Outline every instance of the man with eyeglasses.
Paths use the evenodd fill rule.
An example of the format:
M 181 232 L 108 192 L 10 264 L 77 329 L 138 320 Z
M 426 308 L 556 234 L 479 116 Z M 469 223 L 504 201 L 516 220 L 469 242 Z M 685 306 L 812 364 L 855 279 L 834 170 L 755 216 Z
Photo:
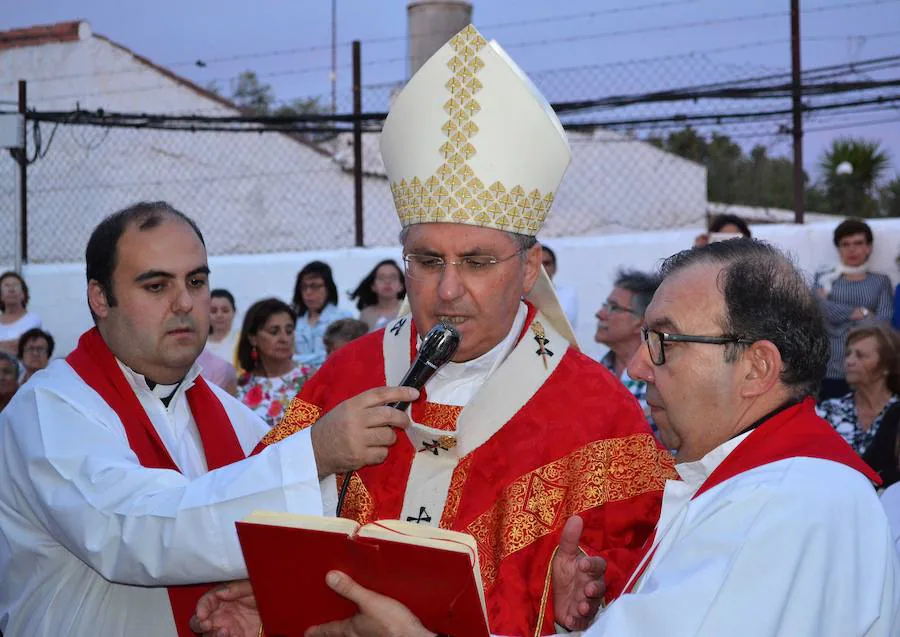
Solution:
M 646 398 L 647 384 L 643 381 L 631 378 L 626 368 L 628 362 L 641 345 L 641 327 L 645 310 L 659 285 L 660 281 L 657 275 L 623 269 L 617 273 L 613 289 L 595 316 L 598 320 L 595 341 L 609 347 L 609 351 L 600 361 L 637 399 L 654 432 L 658 435 L 655 424 L 650 416 Z
M 344 399 L 371 387 L 397 384 L 411 364 L 422 336 L 439 321 L 453 324 L 463 336 L 452 362 L 436 372 L 409 410 L 412 426 L 398 437 L 385 462 L 353 473 L 341 515 L 365 523 L 388 517 L 470 533 L 477 542 L 490 628 L 499 633 L 548 635 L 556 632 L 555 624 L 581 629 L 603 601 L 619 593 L 658 514 L 662 484 L 674 474 L 670 456 L 658 446 L 632 397 L 596 362 L 581 354 L 541 265 L 541 248 L 536 239 L 571 156 L 565 135 L 552 109 L 499 47 L 468 26 L 423 66 L 395 101 L 383 129 L 381 147 L 400 221 L 410 313 L 338 351 L 305 386 L 271 436 L 272 440 L 310 425 Z M 583 588 L 573 584 L 579 575 L 592 575 Z
M 821 312 L 801 273 L 777 249 L 756 240 L 736 239 L 682 252 L 664 261 L 662 282 L 645 314 L 645 345 L 629 363 L 629 373 L 648 382 L 648 400 L 665 439 L 678 450 L 678 479 L 667 482 L 661 518 L 624 592 L 598 616 L 583 637 L 896 637 L 900 632 L 900 567 L 885 514 L 872 486 L 880 480 L 827 423 L 816 415 L 813 397 L 824 374 L 829 349 Z M 306 637 L 431 637 L 435 635 L 397 602 L 359 586 L 344 574 L 333 572 L 327 578 L 329 586 L 358 605 L 360 613 L 351 620 L 315 628 Z

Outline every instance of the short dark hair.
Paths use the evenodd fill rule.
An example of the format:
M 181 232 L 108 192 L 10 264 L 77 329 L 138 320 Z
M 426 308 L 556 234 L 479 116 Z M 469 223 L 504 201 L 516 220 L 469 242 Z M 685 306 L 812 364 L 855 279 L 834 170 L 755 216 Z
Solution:
M 210 294 L 210 299 L 217 298 L 224 298 L 231 304 L 232 310 L 236 312 L 236 305 L 234 297 L 228 290 L 220 288 L 212 290 Z
M 327 328 L 323 336 L 323 341 L 327 346 L 332 345 L 337 341 L 349 342 L 366 335 L 369 331 L 369 327 L 365 322 L 358 319 L 347 318 L 332 322 Z
M 16 358 L 10 354 L 4 351 L 0 351 L 0 362 L 6 362 L 10 364 L 18 374 L 19 368 L 19 364 Z
M 853 218 L 842 221 L 834 230 L 833 243 L 837 248 L 841 240 L 849 236 L 860 234 L 865 236 L 866 243 L 871 245 L 873 242 L 873 234 L 869 225 L 860 219 Z
M 720 214 L 712 218 L 709 223 L 708 232 L 719 232 L 727 225 L 734 225 L 738 228 L 740 233 L 746 238 L 751 238 L 752 235 L 748 225 L 741 217 L 733 214 Z
M 556 256 L 554 251 L 547 245 L 542 243 L 541 246 L 542 251 L 545 251 L 551 257 L 551 261 L 554 266 L 556 266 L 557 262 Z
M 308 309 L 302 299 L 302 282 L 304 277 L 309 276 L 314 276 L 322 278 L 326 286 L 328 294 L 327 295 L 326 304 L 338 305 L 338 294 L 330 266 L 322 261 L 312 261 L 304 266 L 299 272 L 296 279 L 292 302 L 294 311 L 298 317 L 305 315 Z
M 724 334 L 753 342 L 770 340 L 779 350 L 784 366 L 781 375 L 782 383 L 793 390 L 797 398 L 815 394 L 824 375 L 829 353 L 829 343 L 820 306 L 803 276 L 790 259 L 772 245 L 762 241 L 741 238 L 718 242 L 680 252 L 665 260 L 660 269 L 664 279 L 687 267 L 699 264 L 721 265 L 723 269 L 719 276 L 719 286 L 723 293 L 726 309 L 720 326 Z M 743 352 L 747 345 L 731 344 L 725 348 L 726 360 L 733 363 Z
M 122 235 L 129 226 L 133 224 L 141 231 L 156 228 L 168 218 L 174 217 L 187 223 L 195 232 L 201 243 L 205 246 L 203 235 L 193 220 L 164 201 L 145 202 L 137 203 L 106 217 L 94 230 L 89 239 L 85 253 L 87 282 L 94 280 L 98 282 L 106 297 L 109 306 L 113 307 L 117 304 L 112 286 L 112 278 L 117 262 L 117 244 Z
M 377 295 L 372 288 L 374 284 L 378 269 L 385 265 L 391 265 L 398 271 L 401 285 L 403 289 L 397 295 L 397 299 L 403 299 L 406 294 L 405 278 L 403 270 L 393 259 L 385 259 L 378 263 L 349 295 L 350 300 L 357 300 L 356 307 L 360 311 L 367 307 L 375 305 L 378 303 Z
M 889 324 L 881 321 L 850 329 L 846 340 L 847 352 L 851 343 L 872 336 L 876 341 L 880 367 L 887 371 L 886 385 L 893 394 L 900 394 L 900 334 Z
M 51 334 L 39 328 L 31 328 L 25 332 L 19 337 L 17 353 L 19 360 L 23 359 L 25 349 L 29 342 L 38 339 L 43 339 L 47 342 L 48 348 L 48 357 L 52 357 L 55 347 L 55 342 Z
M 249 372 L 254 371 L 255 363 L 251 355 L 252 347 L 249 340 L 249 336 L 255 336 L 272 315 L 283 313 L 287 313 L 296 324 L 297 316 L 289 305 L 276 298 L 267 298 L 256 302 L 250 306 L 245 315 L 237 346 L 237 359 L 241 368 Z
M 639 316 L 643 316 L 655 293 L 661 282 L 661 278 L 656 274 L 646 273 L 635 270 L 620 269 L 616 275 L 614 286 L 631 292 L 633 296 L 632 311 Z
M 23 308 L 27 308 L 27 305 L 30 299 L 29 290 L 27 285 L 23 277 L 15 271 L 6 271 L 0 275 L 0 286 L 4 280 L 8 278 L 16 278 L 20 282 L 23 292 L 23 302 L 22 304 Z M 0 299 L 0 312 L 5 312 L 5 306 Z

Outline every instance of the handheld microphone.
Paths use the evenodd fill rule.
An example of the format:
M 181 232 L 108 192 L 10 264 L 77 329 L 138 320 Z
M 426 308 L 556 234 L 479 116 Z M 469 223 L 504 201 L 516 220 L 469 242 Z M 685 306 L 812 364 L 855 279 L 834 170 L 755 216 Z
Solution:
M 414 362 L 401 381 L 400 385 L 417 389 L 421 389 L 437 370 L 450 360 L 458 347 L 461 340 L 461 336 L 456 328 L 445 323 L 438 323 L 427 334 L 424 339 Z M 410 402 L 398 402 L 387 405 L 404 412 L 408 407 Z
M 461 336 L 458 330 L 452 326 L 445 323 L 437 323 L 426 335 L 412 365 L 403 378 L 400 385 L 417 389 L 421 389 L 439 368 L 449 362 L 461 342 Z M 336 510 L 336 516 L 340 516 L 353 471 L 345 473 L 344 481 L 340 490 Z M 409 406 L 410 402 L 397 402 L 386 405 L 404 412 Z

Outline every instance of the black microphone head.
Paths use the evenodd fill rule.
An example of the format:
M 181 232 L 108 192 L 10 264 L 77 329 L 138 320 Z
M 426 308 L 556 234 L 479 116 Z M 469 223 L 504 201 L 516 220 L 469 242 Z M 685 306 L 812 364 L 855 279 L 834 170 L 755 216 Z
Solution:
M 426 334 L 418 353 L 418 358 L 422 360 L 427 361 L 437 368 L 449 362 L 459 345 L 461 338 L 459 331 L 454 327 L 446 323 L 438 323 Z

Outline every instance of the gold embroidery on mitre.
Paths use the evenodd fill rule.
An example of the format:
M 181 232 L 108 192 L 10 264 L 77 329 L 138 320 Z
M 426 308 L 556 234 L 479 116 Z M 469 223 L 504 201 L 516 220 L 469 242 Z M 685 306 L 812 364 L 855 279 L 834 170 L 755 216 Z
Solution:
M 352 473 L 346 496 L 340 513 L 340 517 L 356 520 L 361 526 L 374 521 L 374 501 L 358 474 Z M 337 476 L 336 486 L 339 493 L 342 487 L 346 474 Z
M 403 227 L 418 223 L 451 221 L 524 234 L 535 235 L 543 224 L 553 199 L 553 192 L 541 193 L 536 189 L 531 190 L 528 197 L 524 197 L 525 189 L 520 185 L 508 187 L 496 180 L 487 189 L 467 163 L 478 153 L 472 140 L 480 130 L 473 119 L 482 110 L 476 96 L 485 86 L 475 75 L 485 66 L 478 54 L 488 43 L 471 24 L 450 40 L 449 44 L 455 53 L 446 64 L 453 76 L 444 84 L 451 96 L 442 105 L 449 118 L 441 128 L 447 140 L 437 149 L 445 161 L 434 175 L 414 185 L 403 179 L 390 185 L 396 209 Z M 506 192 L 519 195 L 511 197 Z
M 671 454 L 658 448 L 651 434 L 634 434 L 629 436 L 596 441 L 514 480 L 500 492 L 491 507 L 466 526 L 466 530 L 477 540 L 482 578 L 486 589 L 495 582 L 501 561 L 561 527 L 570 516 L 611 502 L 622 501 L 655 490 L 662 490 L 666 480 L 676 477 Z
M 322 414 L 321 409 L 317 406 L 295 397 L 289 405 L 281 421 L 265 435 L 261 441 L 262 445 L 267 446 L 284 439 L 297 432 L 307 428 L 316 422 Z

